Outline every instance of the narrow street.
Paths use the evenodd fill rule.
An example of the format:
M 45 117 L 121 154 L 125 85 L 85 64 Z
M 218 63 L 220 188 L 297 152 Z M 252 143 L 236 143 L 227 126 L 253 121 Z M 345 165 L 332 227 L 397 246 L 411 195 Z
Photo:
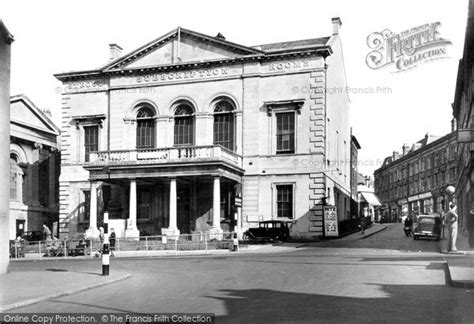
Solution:
M 403 224 L 399 223 L 393 224 L 382 224 L 388 227 L 383 231 L 372 236 L 361 239 L 361 236 L 360 232 L 337 240 L 321 242 L 310 244 L 310 246 L 317 247 L 329 247 L 352 248 L 366 248 L 373 249 L 394 250 L 408 252 L 440 252 L 440 243 L 433 239 L 426 239 L 414 240 L 413 237 L 407 237 L 403 230 Z
M 388 322 L 392 323 L 411 322 L 436 322 L 469 323 L 474 317 L 474 291 L 454 288 L 446 284 L 445 267 L 441 255 L 436 253 L 437 241 L 417 241 L 404 237 L 400 224 L 393 224 L 383 231 L 363 240 L 342 239 L 329 242 L 308 245 L 287 253 L 235 255 L 208 257 L 128 259 L 113 259 L 110 271 L 126 271 L 132 275 L 128 280 L 14 310 L 20 313 L 30 312 L 161 313 L 179 312 L 183 313 L 216 313 L 217 323 L 284 323 L 294 321 L 309 323 L 344 322 Z M 23 271 L 53 268 L 78 272 L 100 273 L 100 260 L 87 261 L 56 261 L 29 263 L 13 263 L 12 266 Z

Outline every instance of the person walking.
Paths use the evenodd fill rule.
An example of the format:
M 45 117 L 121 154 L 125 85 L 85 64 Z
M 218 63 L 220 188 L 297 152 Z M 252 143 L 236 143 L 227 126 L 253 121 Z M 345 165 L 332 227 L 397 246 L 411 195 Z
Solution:
M 457 207 L 455 203 L 451 203 L 450 205 L 450 209 L 447 213 L 445 217 L 448 228 L 449 233 L 448 238 L 448 252 L 453 251 L 457 251 L 456 244 L 458 228 L 458 216 L 456 212 L 457 211 Z
M 47 225 L 46 224 L 45 222 L 43 225 L 43 240 L 45 241 L 49 239 L 47 238 L 51 238 L 51 232 Z
M 114 231 L 114 228 L 111 228 L 111 232 L 109 237 L 109 241 L 110 247 L 111 257 L 114 257 L 114 253 L 116 241 L 116 235 Z
M 407 237 L 411 236 L 412 230 L 413 221 L 412 221 L 411 217 L 407 216 L 404 222 L 404 231 Z

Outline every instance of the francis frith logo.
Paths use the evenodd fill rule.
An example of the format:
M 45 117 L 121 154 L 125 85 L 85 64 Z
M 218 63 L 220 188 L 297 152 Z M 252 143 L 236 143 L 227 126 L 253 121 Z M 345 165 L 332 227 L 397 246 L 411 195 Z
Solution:
M 447 56 L 446 46 L 451 44 L 451 42 L 441 37 L 439 32 L 440 22 L 434 22 L 409 29 L 400 33 L 395 33 L 387 29 L 380 32 L 371 33 L 367 38 L 367 45 L 372 50 L 366 57 L 366 62 L 369 68 L 376 70 L 391 66 L 395 66 L 395 72 L 399 72 L 411 69 L 423 63 L 437 59 L 446 58 Z

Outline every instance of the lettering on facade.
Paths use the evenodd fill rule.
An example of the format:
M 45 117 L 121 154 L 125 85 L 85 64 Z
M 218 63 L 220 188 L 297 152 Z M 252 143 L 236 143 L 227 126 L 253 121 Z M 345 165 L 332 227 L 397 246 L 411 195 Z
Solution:
M 175 72 L 156 74 L 152 74 L 137 76 L 136 83 L 145 83 L 154 82 L 175 80 L 188 79 L 197 79 L 209 77 L 214 77 L 228 75 L 230 70 L 227 68 L 217 68 L 215 69 L 208 69 L 188 71 L 179 72 Z
M 273 63 L 269 65 L 269 71 L 285 71 L 285 70 L 301 68 L 310 66 L 309 65 L 309 60 L 302 60 L 298 61 L 292 61 L 276 63 Z
M 102 90 L 106 85 L 106 84 L 105 80 L 99 80 L 92 80 L 82 81 L 72 82 L 67 85 L 65 89 L 66 92 L 77 92 L 95 90 Z

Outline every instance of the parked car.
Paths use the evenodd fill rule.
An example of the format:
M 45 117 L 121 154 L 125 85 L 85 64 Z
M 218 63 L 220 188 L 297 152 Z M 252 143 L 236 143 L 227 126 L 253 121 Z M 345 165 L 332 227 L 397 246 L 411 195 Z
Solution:
M 263 221 L 259 222 L 258 228 L 251 228 L 243 234 L 245 239 L 252 241 L 262 242 L 281 241 L 286 241 L 289 237 L 289 222 L 281 221 L 269 220 L 271 221 Z
M 416 221 L 413 227 L 413 239 L 417 240 L 422 237 L 427 238 L 435 238 L 436 240 L 440 240 L 441 234 L 441 227 L 442 223 L 440 215 L 436 214 L 432 214 L 430 215 L 421 215 L 417 216 Z
M 42 241 L 43 239 L 43 232 L 39 230 L 33 230 L 35 231 L 30 231 L 24 232 L 23 236 L 21 237 L 27 241 Z

